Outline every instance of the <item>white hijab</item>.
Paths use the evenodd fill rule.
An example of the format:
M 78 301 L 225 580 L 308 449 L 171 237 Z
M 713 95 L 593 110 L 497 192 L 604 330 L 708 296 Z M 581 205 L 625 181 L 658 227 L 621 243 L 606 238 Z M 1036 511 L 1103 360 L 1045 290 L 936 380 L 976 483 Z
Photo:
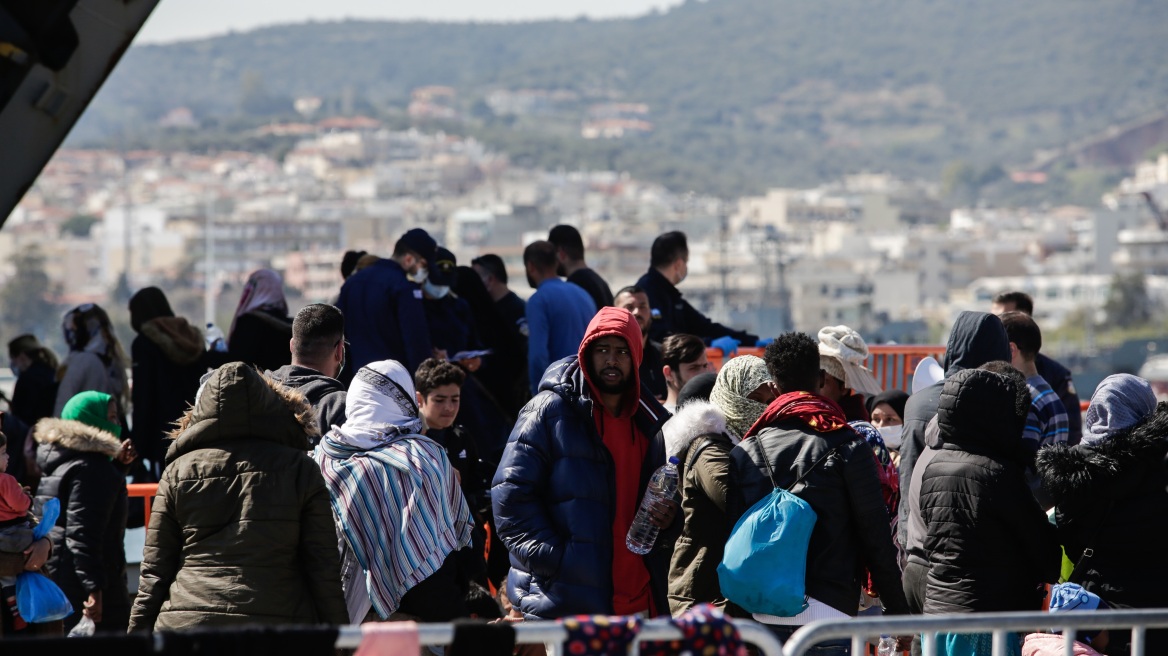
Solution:
M 368 364 L 357 372 L 348 390 L 346 402 L 346 423 L 341 427 L 334 426 L 329 436 L 340 444 L 353 448 L 367 450 L 382 446 L 402 435 L 420 434 L 423 426 L 415 399 L 415 389 L 412 379 L 404 366 L 392 359 Z

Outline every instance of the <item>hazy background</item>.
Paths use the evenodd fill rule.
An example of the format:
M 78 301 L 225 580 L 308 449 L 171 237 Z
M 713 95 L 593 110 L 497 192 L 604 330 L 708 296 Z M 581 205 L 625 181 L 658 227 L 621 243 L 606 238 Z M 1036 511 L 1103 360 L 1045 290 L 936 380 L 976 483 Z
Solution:
M 477 0 L 416 0 L 387 2 L 383 0 L 233 0 L 166 0 L 159 4 L 137 38 L 135 43 L 157 43 L 216 35 L 232 30 L 245 30 L 267 25 L 317 20 L 364 19 L 462 21 L 503 21 L 575 18 L 583 15 L 595 19 L 632 16 L 679 4 L 660 0 L 499 0 L 488 2 Z

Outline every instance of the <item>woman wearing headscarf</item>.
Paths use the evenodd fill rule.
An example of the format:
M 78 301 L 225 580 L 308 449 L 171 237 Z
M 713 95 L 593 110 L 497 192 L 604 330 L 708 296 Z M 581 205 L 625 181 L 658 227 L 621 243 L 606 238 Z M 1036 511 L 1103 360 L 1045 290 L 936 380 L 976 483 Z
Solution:
M 842 325 L 822 328 L 818 334 L 821 367 L 826 374 L 819 394 L 837 403 L 843 411 L 848 421 L 866 421 L 870 419 L 865 404 L 865 397 L 878 394 L 883 391 L 866 365 L 869 354 L 868 346 L 860 334 L 851 328 Z
M 165 436 L 194 400 L 201 376 L 206 372 L 205 343 L 202 333 L 185 319 L 175 316 L 164 293 L 158 287 L 148 287 L 137 292 L 129 301 L 131 325 L 137 336 L 131 345 L 133 378 L 132 395 L 132 439 L 138 452 L 150 462 L 155 474 L 159 474 L 166 449 Z
M 1168 451 L 1168 404 L 1158 403 L 1149 382 L 1126 373 L 1106 377 L 1095 391 L 1086 414 L 1081 444 L 1074 446 L 1056 445 L 1039 450 L 1037 465 L 1043 488 L 1055 502 L 1055 516 L 1061 543 L 1074 569 L 1068 580 L 1108 600 L 1113 607 L 1155 608 L 1164 606 L 1161 592 L 1168 584 L 1168 574 L 1160 565 L 1168 535 L 1168 474 L 1164 459 Z M 1163 631 L 1149 631 L 1147 653 L 1168 653 L 1168 638 Z
M 77 611 L 64 620 L 66 633 L 85 615 L 95 622 L 98 631 L 125 632 L 129 618 L 129 601 L 126 585 L 126 560 L 124 546 L 127 506 L 125 467 L 136 457 L 129 440 L 122 441 L 116 403 L 109 394 L 89 390 L 74 396 L 63 407 L 60 419 L 44 418 L 33 428 L 33 437 L 39 445 L 37 455 L 43 474 L 38 487 L 38 497 L 60 499 L 61 514 L 49 534 L 52 545 L 52 554 L 47 564 L 49 573 Z
M 329 508 L 329 496 L 316 464 L 307 456 L 311 437 L 318 433 L 316 414 L 303 396 L 241 363 L 228 363 L 211 374 L 176 429 L 152 511 L 130 628 L 135 631 L 172 630 L 252 624 L 343 624 L 347 622 L 340 582 L 335 530 Z
M 775 395 L 765 363 L 760 357 L 747 355 L 730 359 L 719 371 L 708 401 L 693 400 L 679 406 L 677 414 L 665 424 L 663 432 L 669 455 L 678 457 L 684 524 L 673 553 L 669 576 L 669 602 L 671 614 L 678 616 L 697 604 L 708 603 L 725 608 L 728 603 L 721 593 L 717 572 L 735 518 L 727 508 L 732 487 L 729 452 L 761 415 Z M 731 606 L 729 613 L 741 612 Z
M 350 620 L 354 623 L 401 614 L 427 622 L 444 622 L 467 615 L 464 597 L 466 585 L 459 573 L 456 552 L 471 545 L 472 518 L 457 477 L 442 446 L 421 434 L 423 428 L 411 375 L 400 363 L 393 360 L 370 363 L 357 371 L 346 396 L 346 424 L 327 433 L 313 453 L 329 489 L 342 552 L 341 573 Z
M 64 317 L 62 326 L 66 343 L 70 350 L 58 373 L 59 383 L 53 415 L 60 416 L 65 404 L 77 394 L 87 391 L 99 391 L 110 395 L 117 404 L 120 417 L 124 417 L 129 405 L 126 370 L 128 363 L 125 353 L 112 328 L 108 315 L 100 306 L 87 303 L 70 310 Z
M 879 432 L 882 443 L 889 453 L 894 466 L 899 466 L 899 451 L 902 440 L 901 436 L 904 422 L 903 418 L 909 395 L 903 391 L 893 389 L 868 397 L 866 404 L 866 408 L 870 416 L 870 423 Z
M 231 360 L 245 362 L 262 370 L 273 371 L 291 363 L 290 340 L 292 336 L 292 320 L 289 316 L 282 280 L 278 273 L 269 269 L 262 269 L 251 274 L 244 288 L 228 333 L 228 352 Z

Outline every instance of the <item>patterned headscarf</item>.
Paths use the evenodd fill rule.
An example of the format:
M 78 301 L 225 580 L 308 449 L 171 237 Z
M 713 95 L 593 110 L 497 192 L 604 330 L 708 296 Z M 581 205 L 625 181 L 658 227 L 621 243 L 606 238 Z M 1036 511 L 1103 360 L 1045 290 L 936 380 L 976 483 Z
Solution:
M 1128 374 L 1115 374 L 1104 379 L 1099 385 L 1093 395 L 1086 414 L 1083 428 L 1082 443 L 1089 445 L 1097 444 L 1134 427 L 1155 411 L 1157 404 L 1156 396 L 1149 383 L 1144 379 Z
M 744 355 L 731 359 L 723 365 L 717 376 L 709 399 L 725 416 L 728 428 L 734 433 L 734 437 L 741 439 L 766 408 L 766 404 L 747 398 L 752 393 L 762 385 L 771 380 L 764 361 L 756 356 Z

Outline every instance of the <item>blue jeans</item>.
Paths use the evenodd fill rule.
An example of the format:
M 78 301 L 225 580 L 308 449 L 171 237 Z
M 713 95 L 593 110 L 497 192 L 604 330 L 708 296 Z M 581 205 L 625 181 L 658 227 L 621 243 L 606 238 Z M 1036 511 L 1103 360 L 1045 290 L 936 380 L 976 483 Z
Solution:
M 846 639 L 822 641 L 804 653 L 810 656 L 850 656 L 851 641 Z M 785 645 L 791 636 L 801 627 L 797 626 L 773 625 L 764 625 Z

